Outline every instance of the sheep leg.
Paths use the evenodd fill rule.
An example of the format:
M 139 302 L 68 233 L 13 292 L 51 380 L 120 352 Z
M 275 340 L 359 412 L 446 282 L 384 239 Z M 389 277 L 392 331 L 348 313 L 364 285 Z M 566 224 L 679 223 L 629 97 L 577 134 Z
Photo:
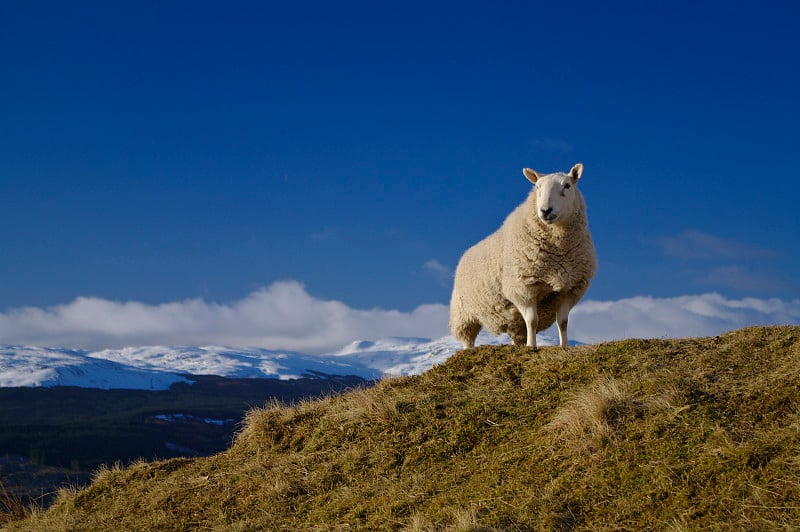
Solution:
M 506 330 L 514 346 L 525 346 L 527 339 L 527 330 L 525 322 L 521 315 L 518 311 L 517 307 L 512 304 L 511 310 L 511 316 L 508 324 Z
M 569 312 L 576 302 L 573 298 L 568 296 L 561 299 L 556 309 L 556 320 L 559 333 L 560 346 L 563 348 L 569 347 L 568 332 L 567 334 Z
M 454 289 L 450 307 L 450 328 L 455 338 L 461 342 L 465 349 L 474 347 L 476 338 L 482 327 L 480 322 L 475 318 L 471 312 L 468 312 L 464 305 L 463 298 L 459 296 L 457 291 Z
M 479 321 L 471 319 L 462 320 L 458 317 L 454 316 L 450 323 L 450 328 L 457 340 L 461 342 L 465 349 L 470 349 L 475 347 L 475 340 L 478 336 L 478 333 L 481 332 L 481 325 Z
M 461 342 L 465 349 L 473 348 L 475 345 L 475 341 L 481 329 L 481 324 L 476 321 L 469 321 L 461 324 L 456 329 L 455 337 Z
M 536 305 L 524 305 L 519 307 L 520 312 L 525 322 L 527 331 L 527 346 L 535 349 L 537 348 L 536 341 L 536 334 L 538 323 L 538 317 Z
M 525 325 L 523 321 L 520 316 L 520 321 L 519 326 L 515 326 L 511 327 L 507 331 L 514 346 L 525 346 L 527 339 L 527 330 Z

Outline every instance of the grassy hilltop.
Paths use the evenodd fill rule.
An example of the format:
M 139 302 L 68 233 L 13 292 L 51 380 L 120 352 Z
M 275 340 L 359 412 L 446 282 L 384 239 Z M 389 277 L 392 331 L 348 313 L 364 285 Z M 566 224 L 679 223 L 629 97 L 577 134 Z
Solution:
M 24 520 L 6 524 L 9 530 L 508 530 L 600 530 L 793 529 L 800 527 L 800 327 L 757 327 L 703 339 L 621 341 L 564 350 L 556 347 L 532 350 L 507 346 L 484 347 L 459 352 L 446 363 L 417 377 L 385 380 L 375 387 L 288 407 L 278 405 L 251 411 L 232 448 L 211 457 L 136 464 L 97 472 L 93 484 L 83 491 L 64 491 L 55 505 Z

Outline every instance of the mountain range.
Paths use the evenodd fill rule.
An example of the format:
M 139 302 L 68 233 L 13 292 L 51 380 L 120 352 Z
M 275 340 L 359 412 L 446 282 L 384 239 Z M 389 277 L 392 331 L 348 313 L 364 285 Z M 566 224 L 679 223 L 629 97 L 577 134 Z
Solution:
M 85 388 L 163 390 L 178 382 L 191 382 L 186 375 L 212 375 L 231 378 L 267 378 L 289 380 L 304 377 L 324 377 L 332 375 L 352 375 L 372 380 L 391 375 L 396 376 L 415 375 L 444 362 L 462 347 L 451 335 L 436 339 L 395 337 L 372 341 L 356 341 L 335 352 L 321 355 L 312 355 L 289 351 L 260 348 L 239 348 L 215 346 L 145 346 L 95 351 L 37 346 L 0 345 L 0 387 L 34 387 L 75 386 Z M 483 333 L 478 339 L 479 344 L 508 344 L 507 336 L 496 337 Z M 555 345 L 555 339 L 539 334 L 539 345 Z

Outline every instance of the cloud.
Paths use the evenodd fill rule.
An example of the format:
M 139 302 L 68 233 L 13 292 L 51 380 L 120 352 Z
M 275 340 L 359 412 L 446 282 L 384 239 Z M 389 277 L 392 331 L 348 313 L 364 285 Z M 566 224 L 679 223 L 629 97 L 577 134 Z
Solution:
M 785 289 L 786 285 L 781 279 L 771 274 L 758 275 L 745 268 L 738 266 L 723 266 L 714 269 L 698 280 L 702 283 L 710 285 L 747 291 L 753 293 L 777 292 L 781 290 Z
M 688 260 L 732 260 L 761 259 L 773 257 L 777 255 L 775 251 L 770 249 L 754 246 L 729 239 L 722 238 L 692 229 L 687 229 L 678 234 L 658 239 L 659 244 L 666 257 Z
M 539 137 L 529 141 L 529 144 L 538 151 L 549 153 L 562 153 L 564 154 L 569 153 L 573 150 L 573 146 L 565 140 L 559 138 L 543 137 Z
M 311 234 L 310 237 L 312 240 L 321 241 L 326 241 L 337 240 L 340 236 L 341 231 L 338 227 L 334 226 L 326 226 L 322 228 L 322 229 Z
M 787 284 L 781 269 L 774 270 L 775 259 L 779 257 L 779 251 L 713 235 L 692 229 L 687 229 L 677 234 L 656 239 L 665 257 L 682 261 L 674 267 L 684 270 L 684 279 L 705 287 L 732 289 L 737 293 L 764 294 L 776 294 L 786 290 Z
M 716 293 L 668 298 L 637 297 L 611 301 L 585 301 L 576 306 L 570 315 L 571 338 L 587 343 L 627 338 L 698 337 L 716 335 L 726 331 L 753 325 L 775 325 L 800 324 L 800 300 L 786 302 L 779 299 L 759 299 L 755 298 L 729 299 Z
M 432 259 L 425 262 L 423 266 L 426 273 L 433 276 L 439 282 L 447 285 L 451 285 L 453 281 L 454 271 L 450 268 L 444 265 L 435 259 Z
M 334 351 L 357 339 L 373 340 L 389 336 L 441 337 L 447 334 L 448 311 L 446 305 L 422 305 L 410 312 L 376 308 L 366 310 L 354 309 L 341 302 L 314 298 L 297 281 L 276 282 L 226 306 L 197 299 L 153 305 L 136 302 L 116 302 L 98 298 L 81 297 L 68 304 L 43 309 L 31 307 L 0 313 L 0 343 L 28 344 L 96 349 L 143 345 L 222 345 L 238 347 L 255 346 L 315 353 Z
M 440 304 L 422 305 L 409 312 L 379 308 L 355 309 L 341 302 L 313 297 L 299 282 L 285 280 L 257 290 L 238 301 L 224 305 L 196 299 L 153 305 L 136 302 L 118 302 L 92 297 L 80 297 L 67 304 L 46 308 L 28 307 L 0 313 L 0 344 L 20 344 L 98 349 L 150 345 L 222 345 L 234 347 L 253 346 L 313 353 L 333 352 L 356 340 L 373 340 L 393 336 L 439 338 L 448 334 L 448 306 Z M 570 338 L 587 343 L 634 337 L 670 337 L 707 336 L 750 325 L 800 324 L 800 299 L 788 302 L 777 299 L 729 299 L 716 293 L 668 298 L 637 297 L 611 301 L 584 301 L 575 308 L 570 317 Z

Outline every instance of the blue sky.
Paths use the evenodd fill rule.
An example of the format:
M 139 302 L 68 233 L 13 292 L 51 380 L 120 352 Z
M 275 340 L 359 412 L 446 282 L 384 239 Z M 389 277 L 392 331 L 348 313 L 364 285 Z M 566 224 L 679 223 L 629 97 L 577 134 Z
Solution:
M 584 163 L 583 191 L 601 267 L 586 299 L 610 302 L 638 296 L 660 298 L 717 293 L 727 299 L 800 299 L 800 222 L 795 205 L 800 187 L 794 166 L 799 144 L 800 4 L 793 2 L 501 2 L 228 2 L 31 2 L 0 3 L 0 251 L 0 319 L 25 308 L 46 310 L 84 298 L 155 306 L 189 300 L 232 307 L 279 281 L 295 281 L 315 300 L 340 302 L 351 310 L 378 308 L 410 313 L 423 304 L 448 304 L 452 272 L 463 250 L 493 231 L 530 190 L 521 168 L 550 172 Z

